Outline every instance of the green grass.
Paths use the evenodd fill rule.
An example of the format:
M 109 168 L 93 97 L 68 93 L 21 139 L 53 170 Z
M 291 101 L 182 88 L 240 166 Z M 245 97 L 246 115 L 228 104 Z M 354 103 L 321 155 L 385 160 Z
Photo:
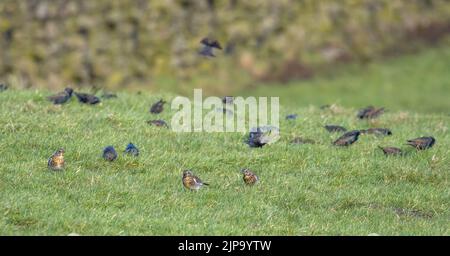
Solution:
M 161 95 L 119 93 L 119 99 L 106 101 L 97 106 L 82 106 L 74 99 L 65 106 L 53 106 L 44 99 L 48 92 L 11 90 L 0 93 L 0 235 L 66 235 L 73 232 L 84 235 L 351 235 L 377 233 L 383 235 L 450 235 L 450 153 L 449 117 L 447 111 L 450 73 L 430 67 L 429 73 L 413 67 L 421 67 L 422 59 L 442 61 L 438 54 L 431 52 L 419 56 L 400 59 L 370 69 L 383 71 L 380 77 L 370 71 L 359 76 L 311 81 L 322 89 L 313 94 L 314 86 L 305 89 L 299 86 L 257 91 L 269 95 L 280 93 L 282 103 L 281 114 L 298 113 L 300 119 L 293 121 L 281 120 L 281 140 L 274 144 L 257 149 L 249 148 L 243 141 L 245 135 L 238 133 L 178 133 L 149 126 L 144 121 L 154 118 L 170 119 L 173 112 L 169 108 L 158 117 L 148 114 L 149 106 Z M 336 148 L 330 144 L 338 135 L 328 133 L 321 127 L 326 124 L 340 124 L 353 130 L 375 126 L 392 128 L 393 136 L 381 138 L 366 135 L 349 148 Z M 422 72 L 424 81 L 442 81 L 429 84 L 431 88 L 440 88 L 440 92 L 426 97 L 417 83 L 409 87 L 413 78 L 392 76 L 387 88 L 384 71 L 408 69 L 413 77 L 413 72 Z M 101 159 L 102 148 L 113 144 L 120 153 L 129 141 L 135 143 L 141 150 L 140 158 L 120 157 L 112 164 Z M 386 103 L 391 110 L 372 123 L 355 119 L 357 108 L 371 103 L 377 105 Z M 188 168 L 212 185 L 197 192 L 184 191 L 181 182 L 181 172 Z M 423 135 L 433 135 L 438 141 L 430 150 L 418 152 L 404 145 L 405 140 Z M 66 149 L 66 169 L 61 172 L 48 171 L 47 158 L 60 146 Z M 260 183 L 253 187 L 244 186 L 239 170 L 246 166 L 260 175 Z M 380 145 L 401 147 L 409 153 L 403 157 L 386 157 L 376 147 Z M 288 142 L 297 135 L 315 139 L 317 143 L 312 145 L 293 145 Z M 310 91 L 307 104 L 300 100 L 292 102 L 301 90 Z M 342 103 L 333 111 L 319 109 L 320 103 Z M 388 88 L 399 93 L 397 87 L 410 89 L 394 96 L 382 97 Z M 421 101 L 422 107 L 411 110 L 408 101 Z M 360 88 L 348 95 L 348 91 L 337 90 L 332 87 Z M 375 91 L 380 84 L 380 94 L 369 94 Z M 162 95 L 168 100 L 175 95 Z

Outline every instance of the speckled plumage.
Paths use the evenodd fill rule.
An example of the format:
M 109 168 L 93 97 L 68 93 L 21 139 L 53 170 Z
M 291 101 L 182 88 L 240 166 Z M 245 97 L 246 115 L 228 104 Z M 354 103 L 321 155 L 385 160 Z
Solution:
M 61 170 L 63 169 L 65 165 L 64 155 L 65 151 L 62 148 L 58 150 L 48 159 L 48 168 L 55 171 Z
M 431 137 L 421 137 L 414 139 L 408 140 L 406 144 L 412 146 L 418 150 L 423 150 L 431 148 L 435 143 L 436 142 L 435 138 Z
M 56 94 L 52 95 L 46 98 L 50 101 L 54 103 L 52 104 L 63 104 L 67 102 L 71 97 L 73 92 L 73 89 L 69 88 L 65 88 L 65 90 Z
M 360 131 L 356 130 L 354 130 L 346 133 L 333 142 L 334 145 L 339 146 L 348 146 L 352 144 L 357 141 L 360 134 Z
M 167 102 L 165 101 L 161 99 L 162 100 L 160 100 L 152 105 L 150 109 L 150 113 L 154 114 L 158 114 L 162 112 L 164 109 L 164 104 Z
M 394 147 L 380 147 L 379 145 L 379 147 L 383 152 L 386 155 L 401 155 L 402 153 L 401 149 Z
M 197 191 L 198 190 L 204 185 L 209 185 L 208 183 L 204 183 L 199 177 L 195 176 L 191 170 L 185 170 L 184 172 L 183 170 L 182 182 L 184 187 L 188 189 Z
M 117 157 L 118 156 L 116 151 L 113 146 L 108 146 L 104 148 L 103 153 L 103 158 L 108 161 L 114 161 Z
M 158 120 L 149 120 L 146 122 L 150 125 L 156 126 L 159 127 L 163 127 L 168 128 L 168 125 L 164 120 L 160 119 Z
M 384 108 L 376 108 L 372 106 L 368 106 L 368 107 L 362 109 L 358 111 L 357 117 L 360 119 L 372 119 L 377 117 L 384 113 Z
M 85 93 L 77 93 L 75 92 L 76 97 L 78 98 L 79 102 L 83 103 L 88 104 L 94 105 L 100 103 L 100 99 L 94 95 L 89 94 Z
M 242 169 L 241 172 L 243 175 L 243 179 L 244 183 L 248 185 L 252 185 L 256 184 L 259 180 L 258 176 L 254 174 L 251 170 L 247 169 Z
M 139 150 L 133 143 L 129 143 L 126 148 L 124 152 L 126 154 L 132 155 L 133 156 L 137 156 L 135 157 L 139 156 Z

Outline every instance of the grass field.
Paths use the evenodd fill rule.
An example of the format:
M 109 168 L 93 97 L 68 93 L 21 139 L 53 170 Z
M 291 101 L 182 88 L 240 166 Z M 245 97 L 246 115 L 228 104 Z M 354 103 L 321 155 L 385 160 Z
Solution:
M 176 133 L 166 129 L 148 126 L 146 120 L 160 118 L 169 121 L 174 112 L 168 109 L 158 116 L 149 114 L 148 109 L 161 95 L 119 93 L 118 99 L 106 100 L 98 106 L 80 105 L 75 99 L 63 106 L 54 106 L 44 99 L 50 92 L 38 91 L 10 90 L 0 93 L 0 235 L 66 235 L 73 232 L 84 235 L 366 235 L 373 233 L 384 235 L 450 235 L 450 136 L 449 132 L 450 60 L 443 57 L 450 49 L 437 49 L 420 54 L 373 65 L 358 75 L 345 75 L 289 85 L 280 89 L 266 87 L 253 92 L 258 95 L 281 96 L 281 116 L 296 112 L 300 117 L 293 121 L 281 120 L 281 140 L 262 148 L 250 148 L 244 143 L 245 133 Z M 373 126 L 390 128 L 394 135 L 381 138 L 365 134 L 350 148 L 336 148 L 330 144 L 339 135 L 329 133 L 321 127 L 326 124 L 339 124 L 351 129 L 361 129 Z M 138 158 L 120 156 L 116 162 L 108 163 L 101 158 L 102 148 L 113 144 L 120 153 L 129 141 L 135 143 L 142 151 Z M 372 123 L 355 119 L 357 108 L 370 104 L 386 106 L 391 110 Z M 211 185 L 197 192 L 185 191 L 181 183 L 181 172 L 189 168 Z M 417 152 L 405 145 L 405 140 L 431 134 L 438 140 L 431 150 Z M 61 172 L 48 171 L 47 158 L 59 147 L 66 148 L 66 169 Z M 245 166 L 253 170 L 260 176 L 260 183 L 253 187 L 245 187 L 239 170 Z M 409 153 L 402 157 L 385 157 L 378 147 L 383 146 L 399 146 Z M 317 144 L 294 145 L 289 142 L 295 135 L 315 139 Z M 333 110 L 323 110 L 318 107 L 326 103 L 339 103 Z M 161 96 L 168 100 L 175 95 L 168 94 Z

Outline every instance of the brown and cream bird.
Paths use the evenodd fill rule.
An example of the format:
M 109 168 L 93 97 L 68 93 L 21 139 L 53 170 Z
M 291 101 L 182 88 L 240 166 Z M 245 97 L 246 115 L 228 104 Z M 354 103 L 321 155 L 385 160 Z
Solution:
M 150 109 L 150 113 L 154 114 L 158 114 L 161 113 L 164 109 L 164 104 L 167 102 L 162 99 L 152 105 Z
M 423 150 L 431 148 L 435 143 L 436 142 L 435 138 L 431 137 L 421 137 L 414 139 L 408 140 L 406 144 L 414 147 L 418 150 Z
M 386 155 L 400 155 L 402 154 L 402 150 L 398 148 L 394 147 L 383 147 L 379 146 L 379 147 L 383 152 Z
M 334 145 L 339 146 L 348 146 L 352 144 L 357 141 L 360 134 L 360 131 L 356 130 L 354 130 L 346 133 L 333 142 Z
M 48 168 L 55 171 L 58 171 L 63 169 L 65 165 L 64 154 L 65 152 L 63 148 L 61 148 L 55 152 L 48 160 Z
M 244 169 L 242 169 L 241 172 L 243 175 L 243 180 L 246 185 L 252 185 L 256 184 L 259 180 L 258 176 L 256 175 L 250 170 L 246 168 Z
M 378 117 L 382 114 L 384 113 L 385 109 L 383 108 L 376 108 L 372 106 L 368 106 L 368 107 L 362 109 L 358 111 L 357 117 L 360 119 L 373 119 Z
M 184 170 L 183 173 L 182 178 L 182 182 L 185 188 L 190 189 L 188 190 L 193 190 L 197 191 L 204 185 L 208 186 L 209 184 L 202 181 L 199 177 L 195 176 L 191 170 Z

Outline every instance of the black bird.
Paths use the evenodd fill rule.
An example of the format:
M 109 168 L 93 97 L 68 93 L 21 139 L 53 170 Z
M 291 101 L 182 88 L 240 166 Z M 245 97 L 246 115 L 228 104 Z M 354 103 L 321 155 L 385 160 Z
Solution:
M 46 98 L 50 101 L 54 103 L 52 104 L 63 104 L 65 103 L 72 97 L 73 89 L 69 88 L 65 88 L 64 91 L 58 93 L 54 95 L 52 95 Z
M 431 137 L 418 137 L 420 138 L 412 139 L 407 141 L 407 145 L 413 146 L 414 147 L 419 150 L 424 150 L 430 148 L 434 145 L 436 141 L 435 138 Z
M 347 129 L 341 126 L 335 125 L 325 125 L 324 127 L 327 131 L 332 132 L 346 132 L 347 130 Z
M 133 156 L 139 156 L 139 151 L 137 147 L 132 143 L 130 142 L 127 146 L 124 152 L 124 153 L 129 154 Z
M 100 103 L 100 99 L 94 95 L 89 94 L 85 93 L 80 93 L 74 92 L 79 101 L 80 102 L 82 103 L 94 105 Z
M 113 146 L 107 146 L 103 151 L 103 158 L 108 161 L 114 161 L 117 157 L 118 156 L 116 151 Z
M 372 106 L 368 106 L 368 107 L 362 109 L 358 111 L 357 117 L 360 119 L 372 119 L 377 117 L 384 113 L 384 108 L 376 108 Z
M 233 104 L 234 98 L 233 96 L 226 96 L 222 98 L 223 105 L 224 104 Z
M 2 83 L 0 83 L 0 92 L 6 91 L 8 88 L 8 86 Z
M 339 146 L 348 146 L 352 144 L 357 141 L 360 134 L 360 131 L 356 130 L 354 130 L 346 133 L 339 138 L 335 141 L 333 143 L 334 145 Z
M 147 121 L 148 124 L 159 127 L 163 127 L 168 128 L 168 125 L 164 120 L 160 119 L 158 120 L 151 120 Z
M 101 97 L 105 99 L 108 99 L 117 98 L 117 95 L 111 92 L 103 92 L 102 96 Z
M 214 48 L 222 50 L 222 48 L 220 44 L 217 40 L 213 40 L 208 38 L 205 38 L 200 41 L 200 42 L 203 46 L 199 52 L 200 55 L 207 57 L 215 57 L 213 50 Z
M 296 114 L 290 114 L 286 116 L 286 120 L 293 120 L 297 119 L 298 115 Z
M 150 109 L 150 112 L 154 114 L 158 114 L 162 112 L 164 109 L 164 104 L 167 102 L 162 99 L 152 105 Z
M 379 148 L 383 151 L 385 155 L 401 155 L 402 153 L 401 149 L 394 147 L 383 147 L 379 146 Z
M 264 133 L 259 129 L 255 130 L 257 131 L 251 131 L 249 134 L 249 136 L 247 144 L 251 147 L 262 147 L 268 143 L 263 139 L 264 137 Z
M 389 129 L 385 128 L 370 128 L 366 130 L 361 130 L 361 134 L 373 134 L 379 136 L 388 136 L 392 135 L 392 133 Z

